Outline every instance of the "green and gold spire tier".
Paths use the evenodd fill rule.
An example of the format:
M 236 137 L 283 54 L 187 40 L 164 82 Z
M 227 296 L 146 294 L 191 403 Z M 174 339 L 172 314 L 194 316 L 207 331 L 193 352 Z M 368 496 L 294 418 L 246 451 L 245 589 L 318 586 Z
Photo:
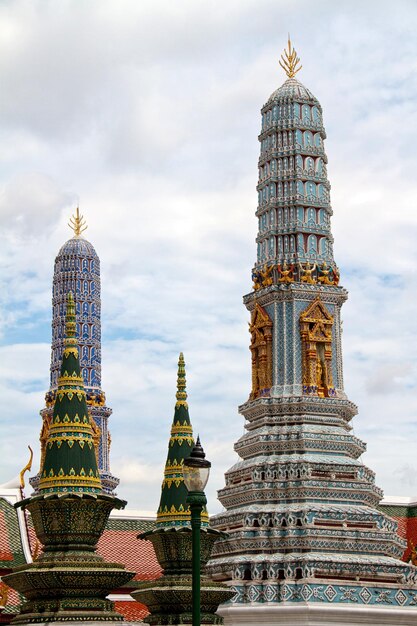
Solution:
M 160 502 L 157 514 L 157 528 L 176 526 L 190 526 L 190 509 L 186 502 L 188 493 L 183 478 L 183 467 L 184 459 L 190 455 L 194 442 L 187 401 L 185 365 L 183 353 L 179 354 L 177 388 L 175 409 L 168 449 L 168 453 L 166 462 Z M 202 513 L 202 526 L 208 526 L 208 514 L 205 508 Z
M 39 485 L 39 493 L 69 492 L 102 493 L 97 463 L 97 449 L 98 441 L 94 441 L 94 436 L 90 418 L 87 409 L 86 394 L 80 367 L 79 354 L 76 337 L 75 305 L 73 295 L 69 292 L 67 302 L 64 348 L 62 362 L 52 420 L 47 436 L 42 443 L 41 474 Z
M 188 494 L 183 478 L 183 462 L 190 454 L 194 445 L 187 401 L 185 367 L 183 353 L 179 357 L 176 402 L 166 462 L 160 503 L 157 514 L 157 528 L 139 535 L 140 539 L 149 540 L 152 544 L 158 561 L 164 573 L 162 577 L 155 581 L 143 581 L 138 584 L 139 588 L 131 594 L 134 599 L 146 605 L 150 613 L 143 621 L 152 626 L 182 626 L 192 623 L 192 544 L 191 515 L 189 506 L 186 502 Z M 207 511 L 205 507 L 202 512 L 202 527 L 200 532 L 201 550 L 201 624 L 223 624 L 222 619 L 215 615 L 219 605 L 230 599 L 235 593 L 220 582 L 211 580 L 205 572 L 205 566 L 211 554 L 215 542 L 226 534 L 209 528 Z
M 80 372 L 79 353 L 76 337 L 75 308 L 73 296 L 70 292 L 67 299 L 66 316 L 66 334 L 61 369 L 51 425 L 42 435 L 41 463 L 39 489 L 35 495 L 19 502 L 15 505 L 30 512 L 37 537 L 44 549 L 34 562 L 17 567 L 2 579 L 26 598 L 20 613 L 13 620 L 14 625 L 54 622 L 115 622 L 124 620 L 107 596 L 135 576 L 118 563 L 107 563 L 95 550 L 112 510 L 124 508 L 126 502 L 102 492 L 96 455 L 99 436 L 95 437 L 87 407 L 83 380 Z

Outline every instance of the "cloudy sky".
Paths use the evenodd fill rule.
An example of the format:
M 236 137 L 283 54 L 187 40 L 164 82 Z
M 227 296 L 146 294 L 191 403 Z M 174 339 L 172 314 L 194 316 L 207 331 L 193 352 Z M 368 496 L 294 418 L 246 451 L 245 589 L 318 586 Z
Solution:
M 347 394 L 359 407 L 353 430 L 369 444 L 363 461 L 377 473 L 377 482 L 387 494 L 417 495 L 417 326 L 417 185 L 416 181 L 417 107 L 417 3 L 413 0 L 356 2 L 260 0 L 140 0 L 0 0 L 0 304 L 0 483 L 14 477 L 26 463 L 28 443 L 38 451 L 39 413 L 49 381 L 52 270 L 55 254 L 71 233 L 66 224 L 78 201 L 90 227 L 85 235 L 94 245 L 102 261 L 103 387 L 112 408 L 112 472 L 121 478 L 119 493 L 135 509 L 156 511 L 175 399 L 177 357 L 182 349 L 186 358 L 191 419 L 214 466 L 207 491 L 211 512 L 220 510 L 215 491 L 223 486 L 223 473 L 237 459 L 232 445 L 243 432 L 243 420 L 236 407 L 247 399 L 250 388 L 248 317 L 240 298 L 251 289 L 250 272 L 255 256 L 257 164 L 261 106 L 285 78 L 277 63 L 289 31 L 304 66 L 298 77 L 323 103 L 334 214 L 335 257 L 350 297 L 344 308 L 344 369 Z

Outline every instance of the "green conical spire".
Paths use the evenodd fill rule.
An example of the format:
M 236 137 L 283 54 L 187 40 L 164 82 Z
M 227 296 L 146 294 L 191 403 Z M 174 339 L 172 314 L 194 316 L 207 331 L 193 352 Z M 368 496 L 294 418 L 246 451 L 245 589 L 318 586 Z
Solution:
M 75 303 L 71 291 L 67 298 L 64 350 L 53 415 L 42 456 L 39 489 L 41 493 L 64 492 L 101 493 L 101 484 L 98 469 L 92 427 L 87 409 L 85 390 L 80 368 L 78 347 L 76 337 Z
M 188 493 L 183 478 L 183 463 L 193 449 L 194 443 L 188 409 L 186 387 L 185 363 L 183 353 L 179 353 L 176 403 L 165 469 L 160 502 L 157 514 L 157 527 L 167 527 L 190 526 L 190 509 L 186 502 Z M 204 507 L 202 514 L 202 526 L 208 526 L 208 513 Z

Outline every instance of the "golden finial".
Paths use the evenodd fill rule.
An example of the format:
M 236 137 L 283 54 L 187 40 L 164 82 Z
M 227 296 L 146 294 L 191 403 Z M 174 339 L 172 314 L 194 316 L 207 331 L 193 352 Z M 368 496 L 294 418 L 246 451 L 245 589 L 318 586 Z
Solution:
M 72 345 L 74 344 L 76 335 L 76 321 L 75 304 L 73 294 L 70 290 L 67 295 L 67 302 L 65 320 L 65 337 L 64 342 L 65 346 Z
M 301 62 L 295 50 L 292 46 L 290 38 L 290 35 L 288 35 L 288 50 L 284 50 L 284 52 L 281 56 L 281 60 L 279 62 L 280 65 L 284 70 L 289 78 L 293 78 L 298 71 L 303 68 L 301 64 L 298 68 L 297 65 Z
M 88 227 L 83 216 L 79 214 L 79 208 L 77 205 L 76 214 L 76 215 L 71 217 L 71 218 L 68 224 L 73 230 L 76 236 L 80 236 Z
M 182 405 L 186 407 L 188 406 L 186 400 L 187 400 L 186 385 L 185 363 L 182 351 L 179 356 L 178 366 L 177 389 L 176 397 L 177 401 L 176 403 L 176 407 Z
M 32 449 L 29 445 L 28 448 L 30 452 L 30 458 L 28 462 L 22 470 L 21 469 L 20 476 L 20 485 L 22 489 L 26 486 L 25 485 L 24 475 L 27 471 L 31 471 L 32 465 L 33 455 L 33 451 Z

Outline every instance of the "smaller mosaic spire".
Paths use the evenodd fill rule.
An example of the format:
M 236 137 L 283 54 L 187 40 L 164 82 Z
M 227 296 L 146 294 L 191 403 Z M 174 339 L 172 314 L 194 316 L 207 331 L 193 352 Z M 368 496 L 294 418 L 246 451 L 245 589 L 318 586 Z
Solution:
M 190 506 L 186 503 L 188 492 L 183 479 L 183 460 L 189 456 L 194 446 L 194 442 L 187 401 L 185 364 L 182 352 L 179 356 L 178 367 L 176 402 L 168 449 L 168 454 L 165 469 L 160 502 L 157 514 L 157 527 L 190 526 Z M 208 513 L 204 507 L 202 514 L 202 526 L 208 526 Z
M 74 298 L 70 291 L 67 298 L 64 348 L 60 375 L 51 424 L 42 454 L 39 488 L 41 493 L 65 492 L 101 493 L 101 484 L 97 464 L 96 449 L 94 443 L 93 432 L 87 408 L 85 388 L 80 368 L 78 347 L 76 337 L 76 323 Z

